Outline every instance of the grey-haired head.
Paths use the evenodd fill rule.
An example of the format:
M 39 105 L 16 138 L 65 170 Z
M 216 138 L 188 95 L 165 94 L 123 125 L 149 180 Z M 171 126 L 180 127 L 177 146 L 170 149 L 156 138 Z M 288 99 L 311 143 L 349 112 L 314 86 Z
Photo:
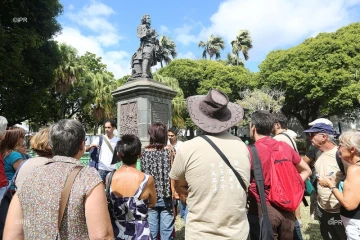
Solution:
M 74 157 L 78 154 L 81 148 L 85 138 L 85 132 L 84 128 L 80 122 L 76 120 L 65 119 L 59 121 L 51 126 L 49 134 L 50 139 L 50 143 L 52 150 L 53 156 L 57 155 L 61 156 Z
M 5 134 L 5 133 L 7 126 L 8 122 L 6 118 L 2 116 L 0 116 L 0 141 L 2 140 Z

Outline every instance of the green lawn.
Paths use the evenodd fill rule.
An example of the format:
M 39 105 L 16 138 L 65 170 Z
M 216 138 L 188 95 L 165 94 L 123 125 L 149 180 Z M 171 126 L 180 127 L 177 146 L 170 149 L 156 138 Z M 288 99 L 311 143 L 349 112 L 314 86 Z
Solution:
M 316 220 L 312 220 L 310 217 L 310 212 L 309 207 L 305 207 L 302 203 L 301 212 L 301 219 L 303 224 L 302 231 L 303 239 L 306 240 L 318 240 L 322 239 L 321 236 L 318 221 Z M 176 240 L 181 240 L 185 239 L 185 232 L 184 221 L 178 216 L 176 220 L 175 226 L 176 232 Z M 310 204 L 310 201 L 309 197 L 306 197 L 309 204 Z

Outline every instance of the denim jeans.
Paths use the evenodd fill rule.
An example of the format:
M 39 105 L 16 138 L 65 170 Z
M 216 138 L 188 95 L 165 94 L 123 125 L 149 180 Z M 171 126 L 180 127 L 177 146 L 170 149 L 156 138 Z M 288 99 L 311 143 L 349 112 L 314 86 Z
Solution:
M 151 208 L 149 208 L 148 215 L 148 219 L 150 227 L 150 231 L 153 238 L 153 239 L 157 239 L 160 229 L 160 239 L 163 240 L 173 240 L 173 234 L 175 219 L 174 220 L 173 210 L 172 199 L 170 198 L 158 198 L 155 207 Z
M 98 171 L 103 182 L 105 184 L 107 174 L 111 172 L 112 171 L 101 170 L 99 169 Z
M 188 205 L 183 205 L 181 201 L 180 202 L 180 217 L 184 219 L 184 223 L 186 223 L 186 219 L 188 212 Z
M 297 219 L 295 219 L 294 232 L 294 240 L 303 240 L 301 230 L 300 225 Z

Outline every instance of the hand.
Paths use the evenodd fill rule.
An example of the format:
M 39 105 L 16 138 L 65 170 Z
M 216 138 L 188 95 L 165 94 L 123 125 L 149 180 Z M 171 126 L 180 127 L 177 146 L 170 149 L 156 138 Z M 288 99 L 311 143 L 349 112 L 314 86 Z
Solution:
M 330 187 L 335 187 L 336 183 L 335 182 L 335 178 L 332 176 L 328 177 L 322 177 L 318 178 L 318 181 L 319 185 L 323 187 L 327 187 L 332 188 Z

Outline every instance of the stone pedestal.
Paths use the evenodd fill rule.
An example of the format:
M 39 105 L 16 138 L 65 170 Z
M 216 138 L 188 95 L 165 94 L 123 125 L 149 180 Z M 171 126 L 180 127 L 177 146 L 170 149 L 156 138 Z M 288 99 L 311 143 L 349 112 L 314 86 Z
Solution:
M 117 101 L 117 122 L 119 135 L 129 134 L 133 134 L 139 137 L 143 148 L 149 144 L 148 129 L 152 123 L 159 122 L 164 122 L 169 128 L 172 124 L 172 106 L 171 102 L 177 93 L 169 87 L 159 82 L 152 80 L 142 78 L 128 82 L 111 93 Z

